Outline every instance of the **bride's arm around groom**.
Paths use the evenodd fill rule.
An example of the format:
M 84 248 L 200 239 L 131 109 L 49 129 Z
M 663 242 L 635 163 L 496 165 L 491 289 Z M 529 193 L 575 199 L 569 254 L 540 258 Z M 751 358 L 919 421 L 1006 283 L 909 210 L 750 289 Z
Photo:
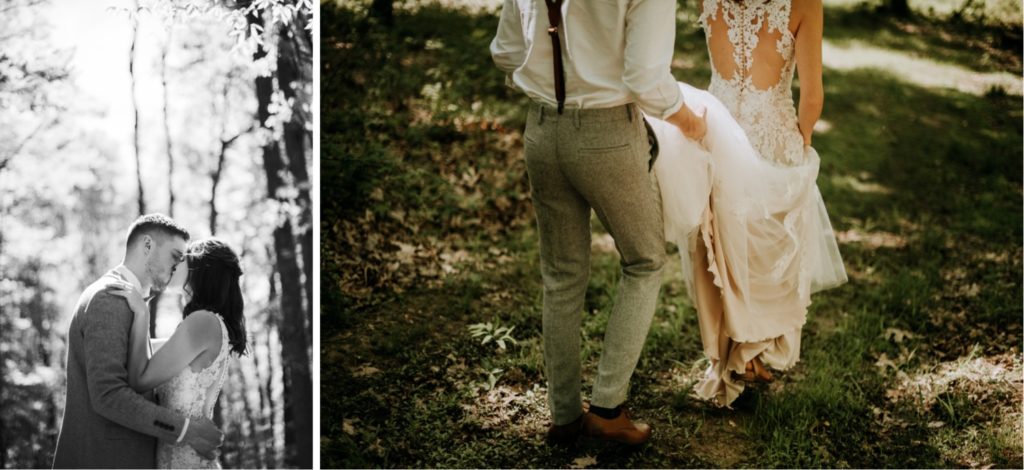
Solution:
M 131 328 L 128 373 L 128 380 L 131 387 L 139 393 L 145 393 L 170 380 L 198 359 L 205 353 L 212 352 L 214 358 L 221 345 L 220 324 L 212 312 L 201 310 L 186 316 L 175 332 L 151 358 L 149 352 L 150 345 L 149 338 L 150 311 L 140 293 L 128 283 L 113 286 L 112 291 L 115 295 L 125 298 L 134 315 L 134 320 Z

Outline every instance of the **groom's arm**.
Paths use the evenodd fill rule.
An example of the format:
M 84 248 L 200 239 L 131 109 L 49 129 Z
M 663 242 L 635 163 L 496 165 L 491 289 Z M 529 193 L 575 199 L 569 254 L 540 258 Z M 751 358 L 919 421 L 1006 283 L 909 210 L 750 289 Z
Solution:
M 671 62 L 674 51 L 676 7 L 675 0 L 638 0 L 631 3 L 626 15 L 626 39 L 623 78 L 624 82 L 636 98 L 638 106 L 647 114 L 666 121 L 676 126 L 687 138 L 700 142 L 706 132 L 706 123 L 703 115 L 698 115 L 685 104 L 682 93 L 676 80 L 671 74 Z
M 128 354 L 128 344 L 133 315 L 125 300 L 103 291 L 95 293 L 84 313 L 84 320 L 82 329 L 88 390 L 92 407 L 101 416 L 128 428 L 166 441 L 175 442 L 181 433 L 185 420 L 180 414 L 152 403 L 131 389 L 128 382 L 126 365 Z
M 671 73 L 671 63 L 674 52 L 676 9 L 676 2 L 672 0 L 636 0 L 631 2 L 626 14 L 623 82 L 636 98 L 638 106 L 647 114 L 661 119 L 665 119 L 677 113 L 684 105 L 683 98 L 677 82 Z
M 525 59 L 526 45 L 518 6 L 514 0 L 505 0 L 501 13 L 496 34 L 489 47 L 492 58 L 496 66 L 506 74 L 506 81 L 511 84 L 510 74 L 523 65 Z

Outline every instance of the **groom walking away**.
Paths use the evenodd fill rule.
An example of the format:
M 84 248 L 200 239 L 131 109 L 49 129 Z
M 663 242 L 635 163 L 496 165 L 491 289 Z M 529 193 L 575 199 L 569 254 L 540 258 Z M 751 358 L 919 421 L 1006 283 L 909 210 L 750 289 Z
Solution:
M 547 438 L 555 445 L 572 445 L 580 435 L 640 445 L 650 439 L 650 425 L 633 422 L 623 403 L 652 320 L 661 283 L 661 270 L 666 256 L 659 193 L 651 168 L 650 148 L 641 111 L 676 125 L 689 139 L 700 140 L 705 132 L 704 120 L 687 107 L 670 69 L 675 37 L 675 0 L 562 1 L 505 0 L 496 36 L 489 47 L 495 64 L 507 74 L 508 83 L 532 98 L 525 131 L 525 158 L 538 225 L 543 286 L 543 346 L 552 422 Z M 584 413 L 581 395 L 580 326 L 590 267 L 590 215 L 592 208 L 615 241 L 622 267 L 616 301 L 609 318 L 589 411 Z
M 127 378 L 128 346 L 133 314 L 125 300 L 110 293 L 106 288 L 112 284 L 130 283 L 147 297 L 151 288 L 161 290 L 168 284 L 176 267 L 182 260 L 189 234 L 172 220 L 159 214 L 141 216 L 129 228 L 124 261 L 87 288 L 80 297 L 68 333 L 66 404 L 53 464 L 53 468 L 155 468 L 156 439 L 189 444 L 200 454 L 212 459 L 223 438 L 221 431 L 208 419 L 187 417 L 152 403 L 152 393 L 139 395 L 130 387 Z

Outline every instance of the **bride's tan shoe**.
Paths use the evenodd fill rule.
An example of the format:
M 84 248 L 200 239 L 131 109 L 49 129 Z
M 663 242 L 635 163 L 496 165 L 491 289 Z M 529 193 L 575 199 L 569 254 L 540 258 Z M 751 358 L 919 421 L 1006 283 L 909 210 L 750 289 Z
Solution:
M 745 372 L 744 374 L 739 374 L 733 373 L 733 378 L 736 380 L 751 383 L 770 383 L 774 381 L 774 377 L 763 364 L 758 357 L 754 357 L 752 360 L 746 363 Z

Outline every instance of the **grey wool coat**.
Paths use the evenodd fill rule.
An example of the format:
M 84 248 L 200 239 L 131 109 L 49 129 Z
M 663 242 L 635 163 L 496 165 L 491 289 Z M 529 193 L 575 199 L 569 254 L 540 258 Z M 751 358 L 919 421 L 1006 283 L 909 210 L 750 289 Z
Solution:
M 53 464 L 53 468 L 155 468 L 156 442 L 162 440 L 173 442 L 177 439 L 184 424 L 184 415 L 159 406 L 153 401 L 153 393 L 139 394 L 129 387 L 127 369 L 131 326 L 134 316 L 125 300 L 104 290 L 112 283 L 129 282 L 116 271 L 110 271 L 87 288 L 79 298 L 68 332 L 66 402 Z

